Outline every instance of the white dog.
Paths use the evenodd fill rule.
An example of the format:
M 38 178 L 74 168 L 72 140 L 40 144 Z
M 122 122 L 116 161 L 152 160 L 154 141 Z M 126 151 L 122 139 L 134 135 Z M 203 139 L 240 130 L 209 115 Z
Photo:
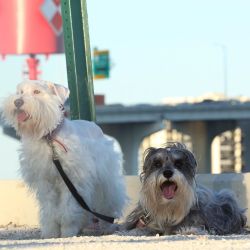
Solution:
M 35 80 L 26 80 L 18 85 L 16 94 L 9 96 L 3 103 L 3 116 L 9 125 L 14 127 L 17 132 L 21 137 L 22 145 L 20 158 L 21 166 L 21 175 L 30 188 L 35 193 L 40 205 L 40 221 L 42 233 L 42 237 L 67 237 L 79 234 L 85 228 L 94 220 L 94 216 L 79 206 L 63 181 L 52 161 L 52 150 L 46 138 L 49 134 L 52 138 L 53 145 L 65 172 L 87 204 L 94 211 L 104 215 L 116 218 L 120 217 L 127 199 L 124 180 L 121 167 L 122 163 L 122 155 L 115 145 L 115 141 L 107 137 L 95 123 L 81 120 L 70 121 L 64 118 L 63 105 L 69 94 L 68 88 L 48 82 Z M 107 229 L 109 223 L 99 220 L 100 227 Z

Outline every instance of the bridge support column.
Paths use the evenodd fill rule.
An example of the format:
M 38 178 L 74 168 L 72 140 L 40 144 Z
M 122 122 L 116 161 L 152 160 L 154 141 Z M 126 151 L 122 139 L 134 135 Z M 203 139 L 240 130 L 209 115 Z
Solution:
M 243 165 L 242 172 L 250 172 L 250 120 L 240 120 L 239 122 L 238 120 L 238 125 L 241 129 L 243 137 L 242 143 L 243 151 Z
M 173 128 L 174 128 L 183 133 L 190 135 L 192 140 L 193 146 L 193 151 L 196 157 L 198 165 L 198 173 L 211 173 L 212 166 L 211 165 L 211 145 L 214 137 L 221 133 L 225 131 L 235 129 L 236 125 L 235 121 L 191 121 L 189 122 L 177 122 L 173 123 Z
M 211 143 L 213 139 L 214 138 L 208 134 L 206 122 L 198 121 L 194 121 L 196 122 L 179 122 L 173 123 L 173 128 L 174 128 L 183 133 L 191 136 L 193 148 L 193 151 L 196 157 L 198 166 L 198 172 L 201 173 L 210 173 L 211 171 Z
M 100 125 L 104 132 L 104 133 L 109 135 L 117 139 L 122 149 L 124 158 L 124 171 L 126 175 L 138 175 L 138 158 L 139 148 L 143 138 L 147 136 L 164 128 L 164 125 L 161 121 L 156 123 L 134 123 L 118 124 L 120 125 L 114 124 L 102 124 Z

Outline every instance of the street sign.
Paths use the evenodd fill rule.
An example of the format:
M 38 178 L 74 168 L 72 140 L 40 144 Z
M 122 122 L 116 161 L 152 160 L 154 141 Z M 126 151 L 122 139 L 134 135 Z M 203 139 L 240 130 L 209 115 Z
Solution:
M 110 64 L 109 51 L 107 50 L 100 50 L 94 49 L 93 67 L 94 79 L 102 79 L 109 78 Z

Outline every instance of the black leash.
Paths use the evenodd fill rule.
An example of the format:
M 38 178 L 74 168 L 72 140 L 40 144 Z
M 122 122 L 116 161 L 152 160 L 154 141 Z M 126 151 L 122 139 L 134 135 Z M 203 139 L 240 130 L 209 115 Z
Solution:
M 59 160 L 57 159 L 53 159 L 53 163 L 54 163 L 62 178 L 70 191 L 76 200 L 80 205 L 82 208 L 88 211 L 97 217 L 101 219 L 110 223 L 114 223 L 114 219 L 115 218 L 104 215 L 98 213 L 91 210 L 79 193 L 73 184 L 65 173 L 63 169 Z
M 64 171 L 58 158 L 58 155 L 56 154 L 51 135 L 48 135 L 45 137 L 48 142 L 49 145 L 52 149 L 52 154 L 53 162 L 61 176 L 66 185 L 73 196 L 82 208 L 86 210 L 94 215 L 98 218 L 110 223 L 114 223 L 114 219 L 115 218 L 104 215 L 98 213 L 91 210 L 80 194 L 79 194 L 77 190 Z

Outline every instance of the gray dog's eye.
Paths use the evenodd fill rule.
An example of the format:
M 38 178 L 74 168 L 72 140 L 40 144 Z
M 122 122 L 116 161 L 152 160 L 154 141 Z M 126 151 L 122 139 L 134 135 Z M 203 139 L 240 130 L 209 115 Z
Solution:
M 158 160 L 156 161 L 155 161 L 153 165 L 158 168 L 162 167 L 162 162 Z
M 183 163 L 181 160 L 176 160 L 174 163 L 174 164 L 176 167 L 180 167 L 184 164 Z

